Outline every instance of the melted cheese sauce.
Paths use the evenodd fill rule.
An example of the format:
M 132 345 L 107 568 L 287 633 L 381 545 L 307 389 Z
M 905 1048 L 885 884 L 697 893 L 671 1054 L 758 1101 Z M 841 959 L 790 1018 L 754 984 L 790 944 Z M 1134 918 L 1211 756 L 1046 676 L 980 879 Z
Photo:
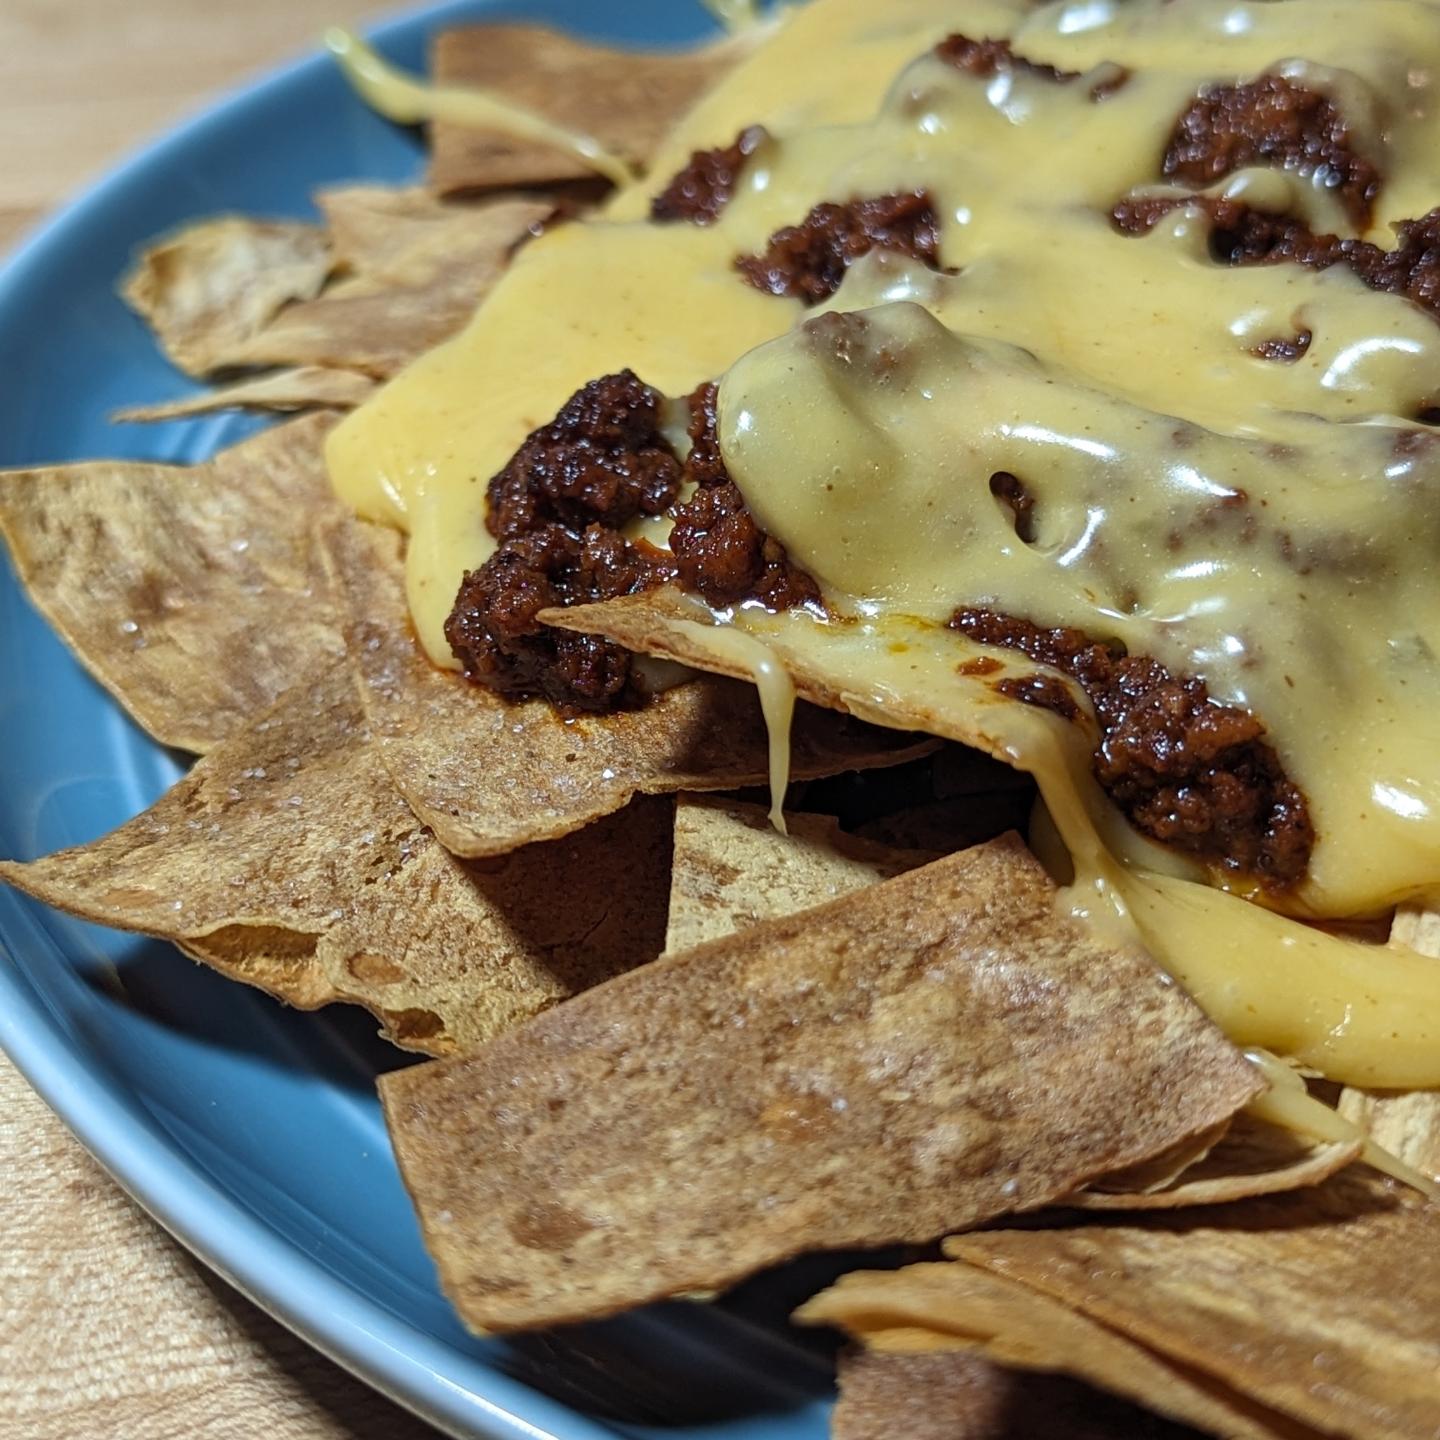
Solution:
M 585 381 L 626 366 L 671 396 L 721 374 L 721 447 L 756 516 L 823 585 L 843 624 L 742 610 L 724 618 L 778 657 L 820 658 L 848 707 L 878 723 L 904 723 L 926 701 L 935 732 L 981 744 L 1035 774 L 1077 867 L 1074 908 L 1133 926 L 1233 1035 L 1359 1084 L 1440 1085 L 1440 965 L 1312 930 L 1195 882 L 1207 877 L 1128 830 L 1089 778 L 1090 733 L 954 673 L 967 646 L 939 623 L 960 604 L 988 603 L 1046 624 L 1075 624 L 1206 679 L 1217 699 L 1253 707 L 1310 804 L 1319 837 L 1309 878 L 1287 905 L 1311 916 L 1368 916 L 1404 899 L 1440 896 L 1440 614 L 1432 559 L 1440 550 L 1440 451 L 1413 417 L 1440 393 L 1440 325 L 1404 299 L 1372 292 L 1347 271 L 1216 266 L 1196 215 L 1179 209 L 1142 239 L 1116 234 L 1107 215 L 1122 196 L 1153 192 L 1173 122 L 1200 88 L 1278 69 L 1333 96 L 1384 179 L 1369 240 L 1392 245 L 1391 225 L 1440 203 L 1440 20 L 1434 0 L 1088 0 L 1033 6 L 1018 0 L 816 0 L 781 24 L 681 125 L 643 183 L 622 188 L 596 219 L 558 229 L 525 248 L 464 333 L 415 364 L 332 432 L 329 457 L 337 489 L 359 512 L 409 531 L 409 596 L 418 631 L 436 663 L 451 664 L 442 628 L 462 574 L 488 555 L 483 488 L 523 439 Z M 741 284 L 732 263 L 820 201 L 926 188 L 942 220 L 943 276 L 890 256 L 863 260 L 819 314 Z M 689 156 L 759 122 L 771 132 L 715 226 L 649 224 L 648 199 Z M 1303 215 L 1320 231 L 1353 233 L 1323 182 L 1269 169 L 1228 176 L 1214 191 Z M 1016 70 L 977 80 L 927 53 L 957 25 L 974 38 L 1012 37 L 1017 54 L 1090 76 L 1062 85 Z M 1022 544 L 988 487 L 999 470 L 1019 474 L 1037 501 L 1037 534 Z M 1293 364 L 1257 358 L 1259 343 L 1307 331 L 1312 340 Z M 1120 65 L 1130 78 L 1100 101 L 1092 91 Z

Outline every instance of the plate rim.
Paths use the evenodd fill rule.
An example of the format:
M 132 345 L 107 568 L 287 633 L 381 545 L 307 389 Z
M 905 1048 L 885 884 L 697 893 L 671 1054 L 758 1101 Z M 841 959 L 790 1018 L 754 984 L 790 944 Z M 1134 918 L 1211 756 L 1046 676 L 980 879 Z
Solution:
M 12 958 L 22 946 L 13 932 L 0 936 L 0 1048 L 44 1102 L 125 1193 L 185 1249 L 278 1323 L 388 1399 L 458 1440 L 615 1440 L 617 1431 L 495 1369 L 483 1395 L 457 1379 L 446 1360 L 461 1353 L 393 1314 L 293 1246 L 229 1195 L 141 1109 L 107 1088 L 105 1065 L 76 1046 Z M 153 167 L 166 165 L 207 132 L 235 124 L 249 107 L 263 107 L 272 95 L 321 75 L 334 61 L 314 48 L 235 81 L 106 168 L 25 234 L 0 265 L 0 299 L 29 283 L 50 252 Z M 504 7 L 504 0 L 431 0 L 389 12 L 358 28 L 380 47 L 415 27 L 446 24 Z M 40 929 L 17 903 L 23 925 Z

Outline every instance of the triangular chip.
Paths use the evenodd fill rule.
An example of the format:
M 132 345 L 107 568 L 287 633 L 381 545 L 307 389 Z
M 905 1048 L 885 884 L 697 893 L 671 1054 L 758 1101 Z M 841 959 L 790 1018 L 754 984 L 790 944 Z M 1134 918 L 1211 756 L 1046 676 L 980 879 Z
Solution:
M 315 415 L 278 427 L 192 468 L 127 462 L 98 462 L 0 474 L 0 527 L 25 590 L 86 666 L 155 738 L 200 753 L 247 725 L 255 714 L 344 651 L 310 533 L 318 517 L 339 514 L 323 464 L 322 443 L 330 421 Z
M 527 1329 L 604 1315 L 670 1295 L 721 1289 L 757 1270 L 805 1251 L 926 1240 L 989 1217 L 1046 1204 L 1097 1174 L 1140 1159 L 1233 1113 L 1260 1085 L 1252 1068 L 1140 951 L 1105 949 L 1056 907 L 1054 886 L 1014 836 L 641 968 L 501 1038 L 476 1056 L 385 1077 L 380 1084 L 393 1142 L 447 1292 L 468 1324 L 485 1329 Z
M 349 609 L 349 650 L 359 673 L 369 721 L 396 784 L 418 814 L 453 853 L 473 857 L 506 853 L 519 845 L 567 834 L 619 808 L 635 794 L 732 788 L 764 781 L 768 774 L 768 740 L 759 705 L 750 687 L 704 679 L 677 685 L 642 709 L 566 720 L 544 701 L 513 703 L 430 664 L 415 639 L 406 602 L 399 536 L 374 527 L 343 525 L 326 534 L 325 546 L 342 609 Z M 796 779 L 900 762 L 931 749 L 934 743 L 802 706 L 793 726 L 792 771 Z
M 1375 1440 L 1433 1440 L 1440 1409 L 1440 1208 L 1358 1169 L 1344 1173 L 1321 1187 L 1135 1223 L 1068 1229 L 1007 1230 L 953 1238 L 946 1252 L 1062 1301 L 1182 1367 L 1224 1383 L 1237 1394 L 1323 1432 Z
M 328 238 L 318 226 L 290 221 L 265 221 L 229 216 L 199 222 L 167 236 L 145 250 L 121 286 L 124 299 L 148 322 L 168 355 L 184 371 L 198 377 L 235 362 L 230 358 L 288 304 L 318 296 L 332 267 Z
M 909 1354 L 850 1349 L 842 1356 L 838 1367 L 839 1397 L 831 1423 L 831 1440 L 1032 1440 L 1201 1440 L 1200 1432 L 1161 1417 L 1069 1377 L 1008 1369 L 965 1349 Z
M 663 943 L 671 811 L 667 802 L 645 800 L 554 846 L 533 846 L 487 865 L 468 867 L 450 857 L 403 803 L 369 744 L 350 674 L 335 662 L 205 757 L 152 808 L 102 839 L 28 864 L 0 863 L 0 877 L 44 901 L 95 922 L 170 939 L 213 967 L 306 1009 L 341 1000 L 363 1005 L 378 1016 L 395 1042 L 435 1054 L 462 1053 L 570 995 L 656 956 Z
M 887 1272 L 853 1271 L 799 1309 L 795 1318 L 803 1324 L 830 1325 L 848 1332 L 880 1355 L 967 1355 L 1038 1375 L 1026 1377 L 1043 1395 L 1055 1372 L 1077 1378 L 1176 1421 L 1231 1440 L 1306 1440 L 1316 1434 L 1231 1392 L 1224 1384 L 1178 1366 L 1095 1319 L 1013 1280 L 960 1264 L 927 1263 Z M 1136 1432 L 1121 1432 L 1117 1439 L 1129 1440 Z
M 936 858 L 933 854 L 891 848 L 848 835 L 828 816 L 791 812 L 786 817 L 788 835 L 776 832 L 765 808 L 725 798 L 704 798 L 681 795 L 677 806 L 666 949 L 676 952 L 750 927 L 762 921 L 807 909 L 915 868 Z
M 616 50 L 538 26 L 489 24 L 444 31 L 437 37 L 432 54 L 432 79 L 439 85 L 481 88 L 566 128 L 592 136 L 610 150 L 635 162 L 647 159 L 680 115 L 751 47 L 748 40 L 726 40 L 698 49 L 659 53 Z M 440 195 L 508 188 L 527 188 L 590 177 L 594 173 L 572 154 L 542 143 L 444 121 L 432 125 L 430 185 Z
M 188 395 L 177 400 L 122 409 L 113 416 L 116 421 L 153 422 L 184 418 L 226 409 L 240 408 L 286 412 L 317 408 L 351 409 L 363 402 L 376 389 L 376 381 L 355 371 L 314 366 L 305 366 L 247 379 Z

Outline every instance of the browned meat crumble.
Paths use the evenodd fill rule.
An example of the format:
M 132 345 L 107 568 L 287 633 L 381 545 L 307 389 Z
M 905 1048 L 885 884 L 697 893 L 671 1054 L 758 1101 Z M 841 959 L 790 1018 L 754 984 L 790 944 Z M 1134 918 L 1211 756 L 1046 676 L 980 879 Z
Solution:
M 783 546 L 758 526 L 723 463 L 716 435 L 716 384 L 702 385 L 691 398 L 691 454 L 688 472 L 698 486 L 691 500 L 677 508 L 670 541 L 679 583 L 719 608 L 756 599 L 775 611 L 821 601 L 818 588 L 810 576 L 790 563 Z
M 908 255 L 935 269 L 939 268 L 939 221 L 928 193 L 919 191 L 855 200 L 845 204 L 823 203 L 814 207 L 799 225 L 784 227 L 773 233 L 761 254 L 738 257 L 736 264 L 747 282 L 763 292 L 802 300 L 810 306 L 834 295 L 850 265 L 873 250 L 883 249 Z
M 751 126 L 742 131 L 731 145 L 692 153 L 689 161 L 651 202 L 651 218 L 663 222 L 679 221 L 704 226 L 713 223 L 732 199 L 745 164 L 768 136 L 762 126 Z
M 1210 251 L 1220 263 L 1236 265 L 1292 263 L 1319 270 L 1342 263 L 1372 289 L 1402 295 L 1440 319 L 1440 208 L 1396 226 L 1397 246 L 1389 252 L 1365 240 L 1313 234 L 1301 221 L 1292 217 L 1254 209 L 1238 201 L 1206 196 L 1151 196 L 1121 200 L 1111 212 L 1117 229 L 1132 235 L 1147 233 L 1163 216 L 1180 207 L 1199 208 L 1210 220 Z
M 977 78 L 991 78 L 1001 71 L 1010 70 L 1023 71 L 1055 82 L 1068 82 L 1079 77 L 1080 72 L 1068 71 L 1015 54 L 1008 39 L 974 39 L 958 33 L 948 36 L 935 47 L 936 54 L 948 63 Z
M 1380 172 L 1357 151 L 1346 118 L 1328 97 L 1279 75 L 1267 74 L 1241 84 L 1210 87 L 1200 93 L 1178 119 L 1161 162 L 1164 176 L 1200 188 L 1240 169 L 1256 165 L 1276 166 L 1319 177 L 1327 187 L 1336 190 L 1357 227 L 1366 225 L 1381 184 Z
M 611 641 L 543 626 L 536 617 L 543 609 L 609 600 L 677 579 L 713 603 L 725 605 L 756 599 L 775 609 L 819 600 L 814 582 L 787 561 L 783 548 L 756 525 L 724 466 L 716 438 L 715 385 L 702 386 L 692 398 L 692 452 L 683 465 L 659 429 L 662 397 L 627 370 L 592 382 L 570 398 L 553 421 L 532 433 L 490 484 L 487 524 L 501 544 L 481 567 L 465 575 L 446 625 L 446 636 L 467 677 L 513 699 L 540 695 L 566 710 L 596 710 L 638 702 L 630 653 Z M 632 518 L 674 513 L 673 555 L 618 533 Z M 696 487 L 691 501 L 673 504 L 686 480 Z
M 1258 718 L 1245 710 L 1213 701 L 1202 679 L 1175 675 L 1153 658 L 1128 655 L 1117 643 L 1105 644 L 1075 628 L 1048 628 L 992 610 L 963 608 L 951 618 L 951 626 L 978 643 L 1016 650 L 1073 678 L 1091 700 L 1101 731 L 1092 767 L 1103 789 L 1137 829 L 1154 839 L 1275 890 L 1291 887 L 1304 877 L 1315 840 L 1305 796 L 1288 777 Z M 1030 703 L 1047 704 L 1054 692 L 1046 687 L 1021 693 L 1006 691 Z

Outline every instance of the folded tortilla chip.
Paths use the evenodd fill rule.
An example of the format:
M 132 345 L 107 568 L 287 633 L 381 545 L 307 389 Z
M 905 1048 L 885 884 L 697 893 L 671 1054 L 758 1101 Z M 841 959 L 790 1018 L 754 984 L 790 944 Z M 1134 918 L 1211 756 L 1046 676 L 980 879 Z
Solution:
M 317 517 L 342 514 L 330 490 L 321 451 L 330 419 L 314 415 L 265 432 L 199 466 L 185 467 L 127 462 L 96 462 L 0 474 L 0 527 L 25 590 L 84 664 L 148 732 L 164 743 L 200 753 L 242 728 L 287 690 L 344 652 L 323 571 L 316 561 L 311 531 Z
M 148 322 L 168 356 L 185 372 L 198 377 L 234 362 L 229 358 L 291 302 L 318 296 L 332 267 L 329 243 L 320 227 L 294 221 L 264 221 L 231 215 L 195 223 L 149 246 L 122 283 L 122 296 Z
M 447 848 L 467 858 L 501 854 L 527 843 L 565 835 L 626 804 L 636 794 L 731 788 L 763 781 L 768 776 L 768 739 L 758 702 L 751 687 L 704 679 L 676 685 L 642 709 L 566 720 L 546 701 L 513 703 L 430 663 L 415 639 L 406 602 L 400 536 L 380 528 L 341 525 L 325 534 L 323 548 L 330 564 L 370 725 L 397 787 Z M 796 779 L 900 762 L 932 749 L 934 741 L 871 727 L 804 706 L 796 714 L 792 735 L 792 772 Z
M 634 161 L 644 161 L 693 102 L 752 47 L 749 39 L 727 39 L 702 48 L 659 53 L 611 49 L 537 25 L 489 24 L 444 31 L 437 36 L 432 53 L 432 79 L 439 85 L 481 88 L 564 127 L 593 137 L 611 151 Z M 592 173 L 575 155 L 540 142 L 442 121 L 432 126 L 430 187 L 440 195 L 508 188 L 527 188 L 590 177 Z
M 342 662 L 331 662 L 321 673 L 212 751 L 149 810 L 100 840 L 28 864 L 0 863 L 0 877 L 44 901 L 94 922 L 171 939 L 196 958 L 304 1009 L 344 1000 L 371 1009 L 396 1043 L 433 1054 L 463 1053 L 574 993 L 657 955 L 663 944 L 672 810 L 666 801 L 643 801 L 556 845 L 530 847 L 484 866 L 467 866 L 447 854 L 404 804 L 370 746 L 350 675 Z
M 1372 1440 L 1433 1440 L 1440 1411 L 1440 1207 L 1356 1168 L 1319 1187 L 1133 1223 L 1068 1229 L 1005 1230 L 950 1239 L 946 1253 L 1053 1297 L 1183 1367 L 1222 1382 L 1237 1394 L 1323 1432 Z
M 1158 1186 L 1131 1174 L 1103 1177 L 1066 1200 L 1067 1205 L 1090 1210 L 1147 1210 L 1218 1204 L 1320 1184 L 1361 1157 L 1362 1140 L 1330 1141 L 1312 1139 L 1241 1113 L 1214 1143 L 1206 1147 Z
M 963 1349 L 907 1354 L 851 1349 L 841 1356 L 838 1371 L 840 1393 L 831 1424 L 831 1440 L 1031 1440 L 1200 1440 L 1200 1433 L 1065 1376 L 1012 1370 Z
M 795 1317 L 801 1324 L 830 1325 L 845 1330 L 883 1358 L 899 1355 L 966 1355 L 1022 1371 L 1039 1372 L 1018 1383 L 1042 1396 L 1057 1374 L 1072 1376 L 1184 1425 L 1237 1440 L 1319 1440 L 1319 1434 L 1250 1402 L 1201 1372 L 1188 1370 L 1149 1350 L 1128 1335 L 1018 1282 L 962 1264 L 926 1263 L 887 1272 L 853 1271 L 799 1309 Z M 1127 1440 L 1139 1431 L 1118 1432 Z
M 1339 1097 L 1338 1108 L 1342 1116 L 1360 1125 L 1375 1143 L 1419 1172 L 1440 1180 L 1440 1091 L 1374 1092 L 1346 1086 Z M 1396 913 L 1391 932 L 1392 940 L 1440 960 L 1440 909 L 1415 905 L 1401 907 Z
M 704 798 L 682 795 L 677 803 L 666 949 L 676 952 L 750 927 L 762 921 L 803 910 L 915 868 L 937 858 L 931 853 L 895 849 L 847 835 L 831 817 L 793 812 L 786 815 L 788 835 L 776 832 L 765 808 L 725 798 Z
M 299 367 L 317 389 L 316 371 L 353 371 L 359 378 L 384 379 L 461 328 L 508 262 L 515 246 L 555 208 L 551 199 L 506 196 L 479 204 L 443 204 L 420 190 L 359 186 L 321 193 L 317 198 L 331 229 L 302 225 L 266 225 L 230 220 L 200 222 L 147 251 L 123 286 L 124 295 L 154 329 L 170 356 L 192 375 L 259 367 Z M 278 404 L 274 394 L 264 389 L 231 389 L 224 403 Z M 277 252 L 284 242 L 304 257 L 307 267 L 301 284 L 299 258 L 289 264 Z M 280 394 L 304 394 L 295 376 L 285 385 L 275 378 Z M 342 387 L 330 377 L 324 403 L 335 403 Z M 343 392 L 347 404 L 362 394 L 354 380 Z
M 555 208 L 549 200 L 513 196 L 474 205 L 437 206 L 427 214 L 412 206 L 403 226 L 408 244 L 391 248 L 370 238 L 360 249 L 352 233 L 345 238 L 352 258 L 363 257 L 372 268 L 359 269 L 313 298 L 288 306 L 263 327 L 227 351 L 222 362 L 228 366 L 316 366 L 351 369 L 374 378 L 387 378 L 461 328 L 506 266 L 516 245 Z M 347 219 L 353 228 L 356 219 L 353 206 Z
M 351 409 L 363 402 L 374 390 L 377 382 L 355 371 L 314 366 L 301 366 L 194 393 L 173 401 L 125 408 L 112 415 L 116 421 L 155 422 L 189 417 L 227 409 L 250 409 L 286 412 L 313 409 Z
M 605 1315 L 667 1296 L 722 1289 L 759 1269 L 807 1251 L 925 1240 L 996 1215 L 1040 1207 L 1096 1174 L 1136 1161 L 1228 1116 L 1257 1091 L 1255 1071 L 1140 951 L 1105 948 L 1055 906 L 1054 886 L 1013 835 L 811 909 L 661 960 L 591 991 L 467 1058 L 384 1077 L 380 1089 L 397 1154 L 446 1290 L 467 1323 L 483 1329 L 527 1329 Z

